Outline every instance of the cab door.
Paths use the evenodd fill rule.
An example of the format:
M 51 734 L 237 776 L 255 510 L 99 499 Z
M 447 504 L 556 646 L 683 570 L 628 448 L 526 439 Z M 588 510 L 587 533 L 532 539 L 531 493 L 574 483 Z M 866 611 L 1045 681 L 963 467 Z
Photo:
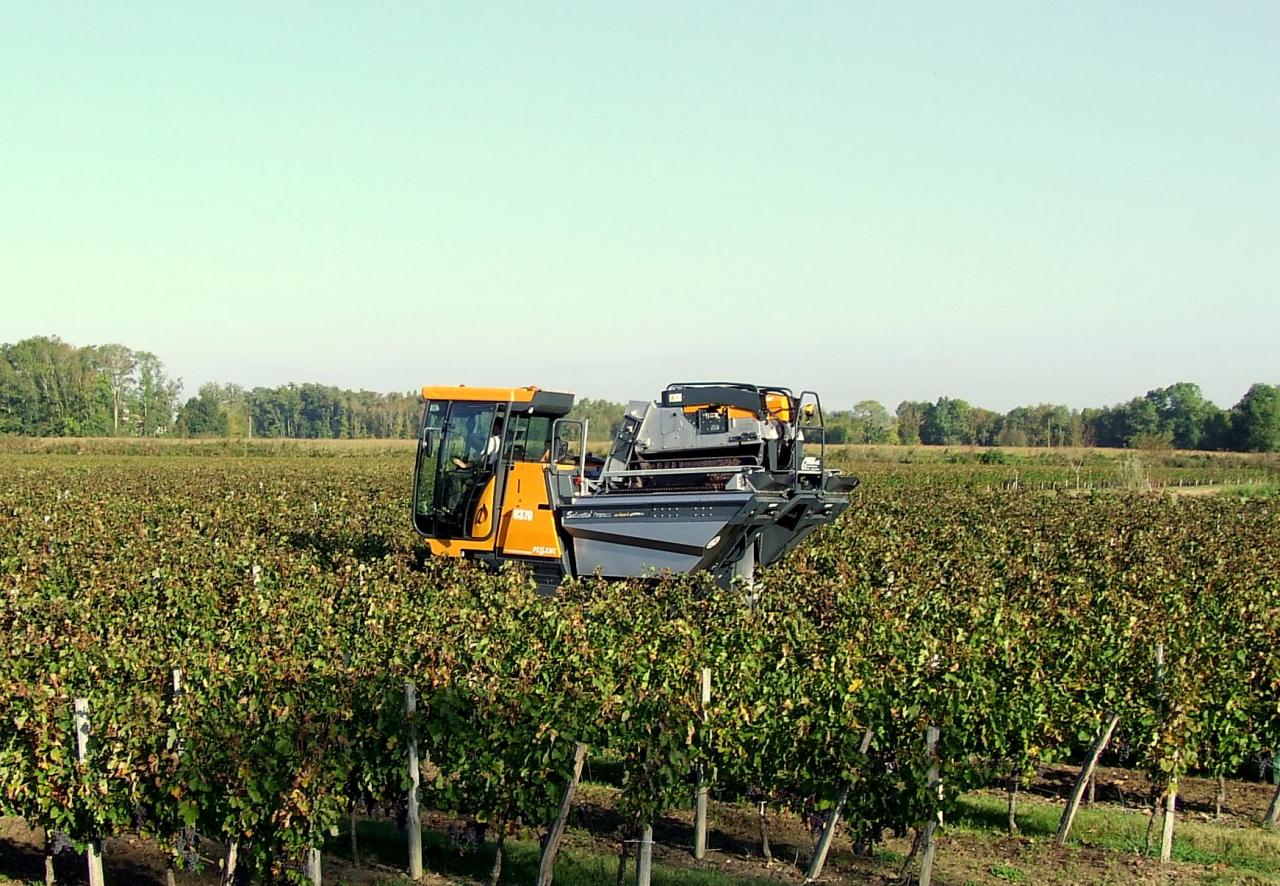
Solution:
M 426 405 L 418 449 L 414 489 L 414 526 L 419 533 L 441 543 L 438 554 L 464 550 L 493 550 L 496 506 L 500 505 L 504 476 L 501 446 L 492 445 L 490 441 L 508 409 L 504 403 L 459 401 L 432 401 Z
M 509 423 L 510 429 L 504 453 L 506 464 L 506 477 L 498 539 L 499 553 L 512 556 L 557 559 L 563 554 L 550 501 L 548 479 L 552 446 L 551 435 L 553 417 L 528 414 L 514 414 Z

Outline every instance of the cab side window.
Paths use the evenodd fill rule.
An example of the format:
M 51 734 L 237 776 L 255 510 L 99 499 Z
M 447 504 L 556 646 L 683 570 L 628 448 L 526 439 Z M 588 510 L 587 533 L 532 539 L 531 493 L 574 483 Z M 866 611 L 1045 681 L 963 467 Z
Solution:
M 507 451 L 508 461 L 521 461 L 534 462 L 545 461 L 550 447 L 552 419 L 545 416 L 521 414 L 513 417 L 511 431 L 507 439 Z

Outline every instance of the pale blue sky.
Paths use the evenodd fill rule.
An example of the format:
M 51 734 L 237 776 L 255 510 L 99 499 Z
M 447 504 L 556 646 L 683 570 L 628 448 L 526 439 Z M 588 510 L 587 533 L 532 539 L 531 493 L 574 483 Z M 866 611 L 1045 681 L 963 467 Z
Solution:
M 310 380 L 381 390 L 409 390 L 424 383 L 535 384 L 615 399 L 650 397 L 671 379 L 736 379 L 819 389 L 828 408 L 949 395 L 1001 410 L 1023 402 L 1111 403 L 1181 379 L 1199 382 L 1211 398 L 1230 406 L 1252 381 L 1280 382 L 1280 3 L 646 3 L 642 4 L 0 3 L 0 342 L 49 333 L 78 344 L 116 341 L 156 352 L 191 390 L 208 379 L 258 385 Z

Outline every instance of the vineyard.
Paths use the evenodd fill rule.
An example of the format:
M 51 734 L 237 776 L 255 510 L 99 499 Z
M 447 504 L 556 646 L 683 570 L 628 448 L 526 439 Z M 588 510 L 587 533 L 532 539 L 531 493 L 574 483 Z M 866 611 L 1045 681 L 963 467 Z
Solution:
M 616 769 L 618 835 L 624 855 L 643 831 L 673 809 L 689 809 L 696 788 L 798 814 L 820 832 L 839 806 L 841 852 L 870 854 L 889 833 L 916 837 L 903 870 L 915 870 L 971 788 L 998 785 L 1014 824 L 1018 795 L 1047 764 L 1084 758 L 1103 734 L 1109 759 L 1145 773 L 1156 790 L 1148 804 L 1175 808 L 1179 782 L 1194 772 L 1220 781 L 1280 754 L 1280 499 L 1266 496 L 1189 496 L 1086 488 L 1070 463 L 1014 470 L 990 463 L 866 464 L 851 512 L 757 582 L 752 597 L 695 580 L 568 585 L 557 598 L 542 597 L 519 571 L 496 575 L 427 560 L 407 521 L 412 451 L 376 450 L 336 458 L 0 453 L 0 811 L 47 833 L 47 849 L 96 850 L 107 836 L 141 834 L 165 849 L 177 871 L 197 863 L 203 845 L 231 846 L 246 876 L 296 878 L 339 825 L 359 816 L 402 817 L 414 777 L 423 807 L 479 823 L 498 844 L 518 827 L 547 830 L 574 775 L 578 747 Z M 1240 461 L 1209 478 L 1273 482 L 1275 467 Z M 1156 471 L 1161 486 L 1198 484 L 1194 466 Z M 1175 819 L 1152 815 L 1153 846 Z M 1094 470 L 1123 480 L 1124 467 Z

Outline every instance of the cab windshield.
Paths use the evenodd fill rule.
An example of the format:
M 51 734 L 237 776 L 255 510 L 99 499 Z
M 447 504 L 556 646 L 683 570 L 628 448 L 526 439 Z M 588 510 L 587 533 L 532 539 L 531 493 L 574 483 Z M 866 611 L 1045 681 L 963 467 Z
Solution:
M 469 402 L 433 402 L 427 404 L 418 451 L 414 503 L 415 524 L 420 532 L 431 537 L 448 538 L 470 538 L 476 511 L 488 482 L 495 474 L 501 453 L 502 423 L 501 404 Z

